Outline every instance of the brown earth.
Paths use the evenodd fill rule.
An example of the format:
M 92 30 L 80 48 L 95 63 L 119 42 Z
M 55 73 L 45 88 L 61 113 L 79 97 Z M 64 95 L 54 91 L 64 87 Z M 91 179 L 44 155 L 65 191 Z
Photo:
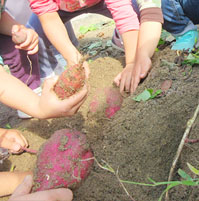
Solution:
M 101 90 L 107 87 L 114 87 L 112 84 L 113 79 L 122 69 L 124 58 L 122 53 L 105 45 L 110 38 L 114 25 L 109 26 L 104 26 L 99 30 L 89 32 L 80 39 L 80 49 L 86 53 L 86 45 L 92 44 L 97 41 L 102 41 L 103 45 L 97 49 L 97 55 L 92 60 L 90 67 L 91 72 L 89 81 L 90 87 L 90 92 L 86 101 L 77 114 L 69 118 L 61 118 L 46 120 L 30 119 L 32 120 L 19 120 L 16 115 L 15 111 L 1 105 L 1 118 L 0 123 L 3 128 L 8 123 L 13 127 L 19 129 L 28 140 L 31 148 L 36 150 L 57 130 L 65 128 L 69 128 L 76 129 L 85 133 L 96 158 L 99 163 L 105 166 L 104 161 L 108 163 L 119 174 L 116 175 L 101 168 L 99 164 L 95 163 L 92 171 L 87 180 L 78 189 L 74 191 L 74 201 L 127 201 L 132 200 L 123 189 L 118 180 L 117 175 L 123 180 L 147 183 L 149 183 L 148 177 L 156 181 L 167 181 L 171 165 L 186 127 L 187 122 L 193 115 L 196 108 L 199 103 L 199 70 L 198 66 L 184 68 L 172 64 L 177 55 L 167 47 L 163 50 L 156 52 L 153 58 L 153 67 L 147 78 L 140 84 L 135 94 L 125 98 L 121 109 L 112 119 L 105 118 L 104 111 L 106 104 L 104 98 L 100 99 L 100 111 L 92 114 L 89 110 L 89 105 L 95 95 Z M 160 195 L 166 186 L 156 187 L 149 187 L 130 184 L 124 184 L 127 190 L 135 201 L 157 201 Z M 198 143 L 194 144 L 186 144 L 177 165 L 174 175 L 174 179 L 181 180 L 177 173 L 177 169 L 180 168 L 193 176 L 186 164 L 188 162 L 198 169 L 199 165 L 199 154 Z M 26 153 L 22 154 L 10 156 L 8 160 L 3 163 L 2 169 L 9 170 L 12 165 L 16 166 L 15 170 L 32 170 L 37 156 Z M 170 191 L 170 201 L 199 201 L 199 189 L 196 187 L 190 187 L 180 186 Z M 163 94 L 160 97 L 143 102 L 135 102 L 132 98 L 147 88 L 151 88 L 155 90 L 160 89 L 162 84 L 166 79 L 173 83 L 170 88 Z M 199 117 L 197 117 L 190 133 L 190 138 L 199 138 Z M 0 201 L 5 201 L 9 198 L 1 198 Z

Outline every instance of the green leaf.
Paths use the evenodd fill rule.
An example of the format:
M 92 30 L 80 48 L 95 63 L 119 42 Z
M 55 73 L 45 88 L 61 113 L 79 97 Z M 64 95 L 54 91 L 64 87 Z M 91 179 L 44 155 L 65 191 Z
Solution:
M 165 42 L 161 37 L 158 43 L 158 46 L 165 44 Z
M 190 186 L 194 186 L 198 185 L 198 183 L 194 181 L 190 181 L 186 180 L 185 181 L 181 181 L 181 184 L 184 185 Z
M 93 61 L 94 60 L 90 59 L 88 60 L 88 64 L 92 63 Z
M 8 122 L 5 126 L 5 128 L 10 129 L 12 128 L 10 124 Z
M 109 39 L 106 43 L 107 48 L 108 47 L 111 47 L 112 45 L 112 41 L 110 40 Z
M 158 89 L 160 90 L 157 90 L 154 94 L 153 91 L 155 90 L 151 89 L 145 89 L 142 93 L 132 99 L 138 102 L 142 101 L 146 101 L 150 99 L 152 99 L 159 95 L 162 91 L 163 90 Z
M 157 90 L 153 95 L 152 93 L 151 99 L 155 98 L 157 96 L 162 93 L 162 90 L 158 89 L 160 90 Z
M 178 173 L 182 178 L 186 180 L 191 181 L 193 180 L 191 176 L 190 176 L 185 172 L 181 169 L 178 169 Z
M 89 27 L 89 31 L 93 31 L 99 29 L 100 25 L 98 24 L 91 24 Z
M 157 48 L 156 47 L 155 52 L 159 52 L 159 49 Z
M 175 183 L 171 184 L 168 186 L 167 187 L 162 193 L 159 199 L 157 200 L 160 201 L 161 201 L 164 194 L 172 188 L 176 186 L 180 185 L 180 183 Z
M 199 175 L 199 170 L 192 166 L 191 164 L 187 163 L 187 164 L 189 168 L 194 174 Z
M 102 45 L 102 41 L 98 41 L 93 43 L 88 47 L 88 50 L 92 50 L 92 49 L 101 47 Z
M 87 33 L 89 30 L 89 28 L 85 26 L 81 26 L 79 30 L 80 33 L 83 34 Z
M 149 90 L 145 89 L 142 93 L 132 99 L 138 102 L 142 101 L 146 101 L 150 99 L 151 97 L 151 92 L 150 94 Z
M 197 53 L 196 54 L 190 53 L 187 57 L 182 63 L 185 64 L 191 64 L 189 65 L 199 64 L 199 57 Z
M 99 29 L 101 25 L 99 24 L 92 24 L 89 26 L 81 26 L 79 30 L 79 31 L 81 34 L 85 34 L 90 31 L 93 31 Z

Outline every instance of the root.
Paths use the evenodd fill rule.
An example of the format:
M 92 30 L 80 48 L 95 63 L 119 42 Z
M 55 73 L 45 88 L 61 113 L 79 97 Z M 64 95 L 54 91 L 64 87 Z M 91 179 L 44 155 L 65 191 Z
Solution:
M 179 146 L 175 156 L 169 173 L 168 182 L 172 180 L 173 174 L 175 168 L 181 153 L 187 138 L 188 138 L 188 136 L 190 132 L 192 126 L 196 119 L 199 112 L 199 103 L 196 109 L 192 118 L 188 120 L 186 129 L 182 138 Z M 165 200 L 168 201 L 169 201 L 169 197 L 168 190 L 166 193 Z
M 32 75 L 32 62 L 29 57 L 27 53 L 27 58 L 29 62 L 30 66 L 30 73 L 28 79 L 26 80 L 26 84 L 28 84 L 28 82 L 30 79 Z

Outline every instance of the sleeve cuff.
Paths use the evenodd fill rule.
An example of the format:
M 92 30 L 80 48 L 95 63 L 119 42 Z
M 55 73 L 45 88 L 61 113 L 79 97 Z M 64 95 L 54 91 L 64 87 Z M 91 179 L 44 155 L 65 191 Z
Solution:
M 161 8 L 155 7 L 150 7 L 152 8 L 148 8 L 141 10 L 140 15 L 140 23 L 146 22 L 149 21 L 159 22 L 163 24 L 164 20 L 163 21 L 163 16 Z

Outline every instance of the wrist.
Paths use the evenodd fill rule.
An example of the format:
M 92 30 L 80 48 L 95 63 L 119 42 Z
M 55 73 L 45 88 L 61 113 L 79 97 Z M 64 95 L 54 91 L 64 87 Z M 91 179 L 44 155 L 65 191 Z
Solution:
M 66 61 L 67 61 L 67 65 L 72 66 L 70 65 L 78 64 L 82 56 L 81 55 L 77 49 L 73 46 L 74 47 L 67 48 L 67 53 L 66 51 L 65 55 L 63 55 Z

